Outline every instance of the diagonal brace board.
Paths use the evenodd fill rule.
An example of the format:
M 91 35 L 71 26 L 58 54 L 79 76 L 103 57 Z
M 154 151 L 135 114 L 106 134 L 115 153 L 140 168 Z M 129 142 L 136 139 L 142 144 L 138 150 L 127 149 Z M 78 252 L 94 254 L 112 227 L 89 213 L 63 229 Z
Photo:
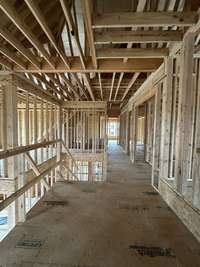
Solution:
M 66 164 L 62 164 L 63 167 L 73 176 L 74 176 L 77 181 L 79 181 L 79 179 L 75 173 L 73 173 L 73 172 Z
M 41 174 L 37 166 L 32 158 L 28 152 L 26 152 L 25 155 L 26 159 L 34 172 L 38 177 L 40 174 Z M 44 177 L 41 181 L 43 185 L 47 191 L 51 188 L 50 187 L 46 181 Z

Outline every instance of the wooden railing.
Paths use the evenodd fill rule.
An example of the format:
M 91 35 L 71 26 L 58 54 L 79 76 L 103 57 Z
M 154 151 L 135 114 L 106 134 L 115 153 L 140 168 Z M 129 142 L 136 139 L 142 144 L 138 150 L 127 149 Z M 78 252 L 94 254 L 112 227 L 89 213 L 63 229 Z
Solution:
M 26 193 L 29 189 L 34 188 L 35 184 L 42 183 L 47 192 L 49 190 L 51 185 L 46 181 L 45 176 L 47 175 L 58 167 L 63 166 L 74 177 L 76 181 L 78 178 L 69 167 L 65 164 L 67 155 L 73 162 L 75 167 L 78 169 L 78 167 L 74 158 L 65 144 L 63 140 L 57 139 L 58 140 L 46 141 L 35 144 L 17 147 L 2 151 L 0 151 L 0 159 L 5 159 L 22 154 L 25 154 L 25 158 L 33 172 L 34 172 L 36 176 L 31 178 L 30 181 L 28 181 L 22 186 L 0 203 L 0 212 L 7 207 L 21 196 Z M 51 145 L 58 145 L 58 143 L 61 147 L 59 151 L 59 156 L 57 153 L 57 156 L 52 158 L 53 160 L 50 165 L 42 171 L 40 171 L 42 165 L 43 165 L 51 159 L 48 160 L 39 165 L 37 165 L 29 153 L 32 150 L 43 148 L 47 147 Z M 30 171 L 30 170 L 23 174 L 27 175 Z M 64 148 L 65 153 L 62 152 L 62 147 Z

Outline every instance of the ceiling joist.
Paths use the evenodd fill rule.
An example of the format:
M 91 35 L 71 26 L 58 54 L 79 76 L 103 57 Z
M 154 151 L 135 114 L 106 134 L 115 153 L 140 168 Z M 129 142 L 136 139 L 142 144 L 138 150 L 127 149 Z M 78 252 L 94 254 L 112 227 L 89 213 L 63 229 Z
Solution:
M 101 59 L 112 58 L 162 58 L 169 55 L 169 51 L 168 48 L 107 48 L 97 49 L 97 58 Z
M 141 27 L 151 27 L 180 26 L 178 27 L 185 26 L 191 26 L 195 24 L 198 20 L 198 16 L 196 12 L 144 12 L 146 13 L 140 12 L 125 12 L 123 13 L 106 13 L 97 15 L 94 19 L 93 28 L 106 28 Z
M 52 68 L 48 64 L 44 62 L 39 72 L 42 73 L 74 73 L 79 72 L 77 73 L 104 72 L 131 72 L 129 73 L 138 72 L 151 72 L 155 70 L 160 66 L 163 61 L 163 59 L 159 58 L 139 58 L 131 59 L 127 62 L 125 63 L 120 59 L 100 59 L 98 64 L 98 69 L 95 69 L 92 63 L 90 56 L 87 60 L 87 69 L 83 68 L 81 63 L 79 57 L 74 57 L 70 59 L 71 63 L 71 69 L 66 69 L 66 67 L 61 60 L 57 61 L 57 65 L 56 69 L 52 70 Z M 38 72 L 38 68 L 37 70 L 31 63 L 27 67 L 26 72 Z M 14 71 L 19 72 L 24 72 L 24 70 L 15 64 L 14 63 L 13 69 Z
M 182 40 L 183 36 L 183 32 L 179 30 L 167 30 L 165 31 L 161 30 L 157 30 L 155 31 L 120 31 L 110 32 L 112 31 L 104 32 L 96 32 L 94 37 L 95 41 L 95 44 L 105 44 L 130 43 L 147 43 L 168 42 L 177 42 Z

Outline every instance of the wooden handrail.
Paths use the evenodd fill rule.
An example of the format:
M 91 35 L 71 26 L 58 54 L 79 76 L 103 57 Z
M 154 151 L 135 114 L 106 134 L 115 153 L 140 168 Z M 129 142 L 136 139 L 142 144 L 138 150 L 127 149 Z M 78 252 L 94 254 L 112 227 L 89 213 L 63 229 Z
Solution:
M 22 195 L 28 190 L 43 179 L 43 177 L 53 170 L 58 166 L 61 164 L 62 160 L 61 160 L 57 162 L 49 168 L 44 171 L 39 175 L 34 178 L 34 179 L 27 183 L 22 187 L 12 194 L 10 196 L 0 203 L 0 211 L 1 211 L 5 208 Z
M 36 149 L 41 148 L 43 148 L 47 146 L 55 144 L 61 141 L 60 139 L 56 139 L 58 140 L 44 141 L 39 143 L 28 145 L 15 147 L 13 148 L 1 151 L 0 152 L 0 159 L 3 159 L 20 154 L 26 152 Z
M 74 158 L 67 147 L 62 139 L 56 139 L 58 140 L 47 141 L 35 144 L 17 147 L 15 147 L 11 149 L 5 150 L 0 152 L 0 159 L 4 159 L 9 157 L 18 155 L 22 153 L 25 153 L 32 150 L 45 147 L 53 144 L 60 143 L 62 144 L 67 153 L 70 157 L 74 163 L 77 169 L 79 169 Z M 14 201 L 20 197 L 22 195 L 28 190 L 43 179 L 44 179 L 45 174 L 46 175 L 53 170 L 63 162 L 63 159 L 62 159 L 57 162 L 56 162 L 50 167 L 45 170 L 34 178 L 19 189 L 15 192 L 10 195 L 10 196 L 0 203 L 0 211 L 4 209 Z M 77 180 L 79 180 L 77 176 L 68 168 L 67 168 Z

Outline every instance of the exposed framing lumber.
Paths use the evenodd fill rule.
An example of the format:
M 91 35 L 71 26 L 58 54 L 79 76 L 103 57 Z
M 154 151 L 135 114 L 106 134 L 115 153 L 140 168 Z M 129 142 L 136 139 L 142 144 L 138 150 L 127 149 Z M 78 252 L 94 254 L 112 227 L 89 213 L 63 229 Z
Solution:
M 20 67 L 24 69 L 26 69 L 26 63 L 18 56 L 14 53 L 12 52 L 4 46 L 0 46 L 0 53 L 1 53 L 15 63 Z
M 70 8 L 67 1 L 61 0 L 60 1 L 60 3 L 63 10 L 64 15 L 69 27 L 71 35 L 73 38 L 75 42 L 79 52 L 79 54 L 83 68 L 86 68 L 86 61 L 83 52 L 80 42 L 78 34 L 78 30 L 75 23 L 74 23 Z
M 132 111 L 131 109 L 132 121 L 132 125 L 130 125 L 131 128 L 130 129 L 132 137 L 130 150 L 130 158 L 133 164 L 135 162 L 136 146 L 137 133 L 138 119 L 138 107 L 136 107 L 133 103 Z
M 72 77 L 73 76 L 77 83 L 79 87 L 83 93 L 86 98 L 87 99 L 88 99 L 88 95 L 87 95 L 85 86 L 82 84 L 78 77 L 77 73 L 71 73 Z
M 124 75 L 123 71 L 121 74 L 120 72 L 120 75 L 116 89 L 115 96 L 114 97 L 114 101 L 116 101 L 117 96 L 120 86 L 121 83 Z
M 42 98 L 52 102 L 53 103 L 57 105 L 59 105 L 63 102 L 62 101 L 58 99 L 54 96 L 48 92 L 42 89 L 41 88 L 41 87 L 36 84 L 29 79 L 24 76 L 23 76 L 20 74 L 15 74 L 14 81 L 15 84 L 20 88 L 25 91 L 27 91 L 32 94 L 35 95 L 36 95 Z
M 168 42 L 177 42 L 182 40 L 183 36 L 183 32 L 179 30 L 165 30 L 167 31 L 161 30 L 158 30 L 154 31 L 124 31 L 110 32 L 112 31 L 106 32 L 96 32 L 94 36 L 95 44 L 109 44 L 114 43 L 112 44 L 123 43 L 147 43 Z
M 28 152 L 26 152 L 25 155 L 25 157 L 32 169 L 37 176 L 39 176 L 41 174 L 37 166 L 32 158 Z M 49 190 L 50 188 L 50 187 L 46 181 L 44 176 L 41 180 L 42 183 L 46 190 Z
M 25 0 L 25 1 L 32 13 L 43 30 L 47 36 L 53 46 L 57 52 L 60 56 L 64 63 L 65 63 L 66 67 L 70 68 L 70 63 L 67 58 L 63 51 L 61 51 L 57 45 L 57 43 L 52 33 L 50 28 L 49 27 L 45 18 L 36 2 L 37 1 L 29 0 Z
M 52 70 L 48 63 L 43 62 L 40 71 L 31 64 L 28 65 L 26 70 L 24 70 L 15 64 L 13 64 L 13 70 L 17 72 L 46 73 L 73 73 L 80 72 L 78 73 L 103 72 L 131 72 L 129 73 L 138 72 L 151 72 L 156 70 L 160 66 L 163 61 L 161 58 L 140 58 L 130 59 L 127 63 L 123 63 L 121 59 L 100 59 L 98 62 L 98 69 L 95 69 L 92 63 L 91 56 L 87 60 L 87 69 L 83 68 L 79 58 L 77 57 L 68 59 L 71 61 L 71 69 L 66 69 L 66 67 L 61 60 L 58 59 L 56 69 Z M 7 68 L 8 64 L 10 67 L 10 62 L 3 60 L 2 62 Z
M 13 64 L 6 59 L 5 59 L 2 57 L 0 57 L 0 64 L 10 70 L 14 69 L 13 68 Z
M 162 107 L 161 128 L 161 148 L 160 159 L 161 163 L 160 174 L 161 177 L 169 177 L 169 164 L 170 156 L 169 158 L 170 148 L 170 133 L 171 135 L 170 127 L 172 127 L 172 112 L 173 84 L 173 59 L 174 58 L 170 57 L 165 60 L 165 69 L 166 77 L 164 80 L 163 84 L 162 103 Z
M 27 183 L 22 187 L 19 189 L 14 193 L 10 195 L 10 196 L 0 203 L 0 211 L 1 211 L 17 199 L 22 195 L 36 184 L 40 182 L 43 178 L 46 175 L 56 168 L 58 166 L 61 164 L 62 160 L 60 161 L 55 163 L 55 164 L 44 171 L 39 175 L 34 178 L 34 179 Z
M 140 74 L 140 73 L 137 72 L 136 74 L 135 72 L 129 83 L 125 91 L 121 100 L 122 102 L 126 96 L 133 85 Z
M 115 76 L 116 74 L 114 71 L 112 78 L 111 86 L 110 90 L 109 101 L 113 100 L 112 99 L 112 94 L 115 80 Z
M 33 76 L 39 81 L 45 84 L 46 87 L 52 91 L 53 94 L 54 92 L 57 96 L 58 94 L 63 98 L 61 99 L 66 99 L 66 97 L 63 93 L 64 91 L 67 95 L 68 98 L 69 96 L 69 99 L 72 99 L 71 95 L 65 90 L 64 89 L 61 85 L 60 88 L 61 90 L 62 88 L 62 91 L 58 91 L 57 87 L 55 86 L 54 81 L 53 83 L 48 75 L 46 75 L 50 80 L 49 82 L 44 75 L 41 75 L 37 73 L 35 73 L 31 76 Z
M 196 150 L 194 162 L 195 162 L 194 166 L 193 175 L 192 190 L 193 188 L 193 203 L 196 207 L 200 208 L 200 90 L 198 90 L 197 93 L 197 100 L 196 104 L 197 108 L 196 119 L 196 132 L 195 136 Z M 200 61 L 197 69 L 198 73 L 197 84 L 198 87 L 200 84 Z
M 144 12 L 146 13 L 138 12 L 126 12 L 122 13 L 106 13 L 98 15 L 94 18 L 93 28 L 111 28 L 134 27 L 150 27 L 181 26 L 192 26 L 197 22 L 198 16 L 196 12 Z
M 79 181 L 79 180 L 76 174 L 74 173 L 73 172 L 66 164 L 65 165 L 63 161 L 62 163 L 62 165 L 73 177 L 74 175 L 75 180 L 78 181 Z
M 151 97 L 155 95 L 156 90 L 155 89 L 155 85 L 159 83 L 160 81 L 166 77 L 164 71 L 164 64 L 162 64 L 158 69 L 149 76 L 135 93 L 131 98 L 129 101 L 129 105 L 132 105 L 132 103 L 135 103 L 135 105 L 139 105 L 144 102 L 151 98 Z
M 46 141 L 34 144 L 27 145 L 23 146 L 16 147 L 2 151 L 0 151 L 0 159 L 2 159 L 14 156 L 23 153 L 36 149 L 45 147 L 50 145 L 59 143 L 62 140 L 56 139 L 58 140 Z
M 46 74 L 50 80 L 58 86 L 58 89 L 55 85 L 56 91 L 57 95 L 58 94 L 65 99 L 66 99 L 66 95 L 65 97 L 64 92 L 65 92 L 67 96 L 71 99 L 73 99 L 73 98 L 68 91 L 66 87 L 65 87 L 61 84 L 59 79 L 56 77 L 54 76 L 56 76 L 53 72 L 53 74 L 48 73 L 50 74 Z
M 103 92 L 101 79 L 101 75 L 102 74 L 98 73 L 99 83 L 100 87 L 100 91 L 102 102 L 103 100 Z
M 15 180 L 11 179 L 7 177 L 5 178 L 1 177 L 0 180 L 0 194 L 9 194 L 14 192 L 15 190 Z
M 68 102 L 64 102 L 62 106 L 63 108 L 74 109 L 74 110 L 77 109 L 100 109 L 105 110 L 107 106 L 107 105 L 105 101 L 66 101 Z
M 89 73 L 84 73 L 83 75 L 85 79 L 85 83 L 89 93 L 92 100 L 95 101 L 94 92 L 93 94 L 92 88 L 90 82 L 90 77 Z
M 80 97 L 75 87 L 69 80 L 69 78 L 68 80 L 64 74 L 62 74 L 60 75 L 63 80 L 68 87 L 69 87 L 78 99 L 80 99 Z
M 161 89 L 161 84 L 158 84 L 155 96 L 154 109 L 154 120 L 153 125 L 154 123 L 153 132 L 153 142 L 152 161 L 152 173 L 151 182 L 153 187 L 157 189 L 158 189 L 159 183 L 159 174 L 160 172 L 159 167 L 159 163 L 160 145 L 161 133 L 160 129 L 161 125 L 161 100 L 162 96 Z
M 40 69 L 40 62 L 38 62 L 34 55 L 19 42 L 17 38 L 12 35 L 11 33 L 1 26 L 0 27 L 0 35 L 9 43 L 16 49 L 26 58 L 37 68 Z
M 192 117 L 193 95 L 193 89 L 192 91 L 191 86 L 193 67 L 194 40 L 194 33 L 190 33 L 184 38 L 183 45 L 181 52 L 180 69 L 180 78 L 178 100 L 178 113 L 177 120 L 176 143 L 176 151 L 175 174 L 175 186 L 176 190 L 182 194 L 185 194 L 187 191 L 187 181 L 190 177 L 190 169 L 192 148 L 191 144 L 192 130 Z
M 91 51 L 92 59 L 94 67 L 95 68 L 97 69 L 98 65 L 96 57 L 96 53 L 94 43 L 94 37 L 93 33 L 92 26 L 91 12 L 90 1 L 86 0 L 82 0 L 81 3 L 82 3 L 83 13 L 85 25 L 87 36 L 89 43 L 89 44 Z
M 41 53 L 52 69 L 54 69 L 55 65 L 50 56 L 46 50 L 43 46 L 37 39 L 36 37 L 25 23 L 24 23 L 16 9 L 14 8 L 10 2 L 5 0 L 1 0 L 0 3 L 0 8 L 10 19 L 16 26 L 24 35 L 32 44 L 36 49 L 38 51 Z
M 145 8 L 146 4 L 146 0 L 141 0 L 143 1 L 138 1 L 137 5 L 136 12 L 143 12 L 143 11 Z M 127 43 L 127 48 L 132 48 L 132 43 L 128 42 L 130 43 Z M 131 30 L 133 31 L 137 29 L 137 27 L 132 27 Z M 124 60 L 122 61 L 127 62 L 128 58 L 124 58 Z
M 169 55 L 169 53 L 168 48 L 105 48 L 107 49 L 102 48 L 97 50 L 97 58 L 101 59 L 110 58 L 153 58 L 162 58 Z

